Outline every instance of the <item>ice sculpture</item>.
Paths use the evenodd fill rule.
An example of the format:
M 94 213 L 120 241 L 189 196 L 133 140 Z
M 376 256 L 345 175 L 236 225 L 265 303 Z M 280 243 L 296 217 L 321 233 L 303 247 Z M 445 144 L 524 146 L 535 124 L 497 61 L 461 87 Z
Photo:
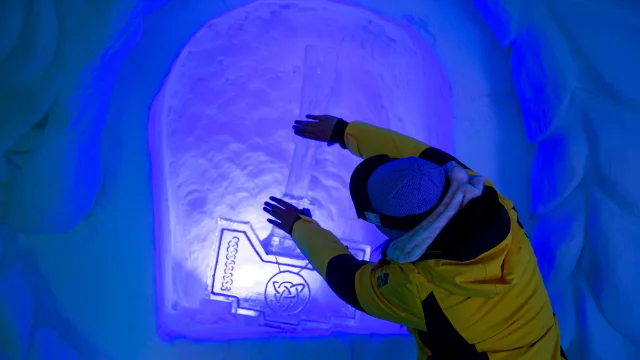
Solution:
M 159 322 L 163 336 L 216 339 L 239 338 L 279 334 L 307 336 L 333 332 L 398 334 L 406 332 L 401 327 L 360 314 L 339 300 L 303 258 L 290 238 L 267 223 L 261 208 L 267 198 L 274 194 L 311 210 L 313 217 L 343 240 L 358 258 L 368 259 L 371 246 L 381 239 L 374 228 L 357 222 L 348 194 L 348 177 L 359 160 L 340 147 L 329 147 L 294 137 L 291 130 L 292 120 L 307 113 L 337 113 L 350 118 L 365 117 L 368 121 L 406 131 L 409 126 L 415 136 L 446 148 L 451 145 L 449 89 L 433 54 L 410 35 L 366 11 L 329 2 L 285 4 L 280 2 L 258 2 L 250 7 L 229 13 L 205 26 L 183 50 L 151 108 L 149 132 L 153 168 L 158 272 Z M 294 33 L 286 44 L 275 42 L 282 35 Z M 426 119 L 424 125 L 410 120 L 416 117 Z M 416 75 L 430 81 L 415 82 Z M 231 41 L 221 34 L 234 35 Z M 416 97 L 427 101 L 407 101 Z M 388 66 L 389 72 L 376 71 Z M 428 125 L 430 136 L 423 136 Z
M 311 268 L 289 236 L 277 227 L 273 227 L 269 235 L 260 242 L 250 224 L 226 219 L 219 219 L 210 270 L 212 299 L 231 302 L 233 313 L 262 317 L 266 326 L 287 326 L 311 328 L 316 327 L 327 328 L 337 324 L 357 325 L 358 313 L 334 295 L 324 280 Z M 336 50 L 312 46 L 306 48 L 305 55 L 300 113 L 301 118 L 310 113 L 326 113 L 332 93 L 337 57 Z M 293 158 L 283 198 L 301 208 L 310 208 L 313 214 L 315 208 L 308 196 L 309 184 L 319 144 L 296 137 Z M 368 246 L 345 242 L 357 258 L 368 260 L 370 250 Z M 236 273 L 253 278 L 249 283 L 243 279 L 233 284 Z
M 301 102 L 298 118 L 304 118 L 306 114 L 327 113 L 334 88 L 333 84 L 338 58 L 337 50 L 330 48 L 322 48 L 315 46 L 306 46 L 305 51 L 305 59 L 303 67 L 303 74 Z M 287 180 L 284 194 L 282 198 L 300 208 L 308 208 L 312 207 L 309 197 L 309 187 L 312 171 L 315 164 L 319 143 L 306 140 L 296 136 L 293 141 L 294 145 L 293 157 Z M 269 236 L 262 241 L 263 246 L 270 255 L 277 255 L 304 259 L 292 240 L 285 232 L 274 226 Z

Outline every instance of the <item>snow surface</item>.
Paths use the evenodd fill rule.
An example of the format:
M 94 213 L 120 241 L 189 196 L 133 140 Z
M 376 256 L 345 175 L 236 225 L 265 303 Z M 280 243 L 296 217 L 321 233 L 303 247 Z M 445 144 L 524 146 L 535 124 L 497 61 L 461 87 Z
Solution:
M 339 1 L 262 1 L 242 7 L 251 1 L 105 1 L 82 4 L 68 0 L 6 0 L 0 12 L 0 151 L 0 335 L 0 358 L 17 359 L 47 355 L 93 359 L 323 359 L 328 350 L 335 359 L 415 358 L 414 344 L 408 336 L 334 334 L 322 337 L 245 339 L 226 342 L 188 340 L 207 327 L 218 312 L 205 300 L 211 239 L 201 234 L 213 231 L 213 218 L 221 215 L 251 222 L 261 237 L 269 232 L 258 209 L 264 197 L 283 193 L 293 149 L 287 123 L 299 113 L 303 48 L 310 42 L 340 49 L 336 88 L 326 112 L 385 125 L 451 150 L 465 162 L 491 179 L 518 207 L 535 249 L 561 327 L 562 343 L 571 359 L 640 359 L 640 315 L 637 259 L 640 255 L 640 198 L 636 135 L 640 117 L 640 52 L 635 44 L 640 35 L 640 7 L 632 1 L 553 1 L 495 0 L 449 1 L 369 0 Z M 319 205 L 318 217 L 340 236 L 376 245 L 372 230 L 337 214 L 351 214 L 344 186 L 355 161 L 336 148 L 321 148 L 309 190 Z M 179 232 L 156 213 L 163 205 L 153 191 L 171 189 L 182 208 Z M 147 124 L 176 127 L 196 123 L 161 139 L 147 132 Z M 179 320 L 172 329 L 184 339 L 165 339 L 169 325 L 162 320 L 167 310 Z M 170 162 L 161 151 L 159 140 L 188 160 Z M 180 169 L 179 174 L 159 178 L 158 165 Z M 272 170 L 251 175 L 258 164 Z M 242 159 L 244 147 L 257 157 Z M 244 139 L 231 130 L 241 127 L 245 129 Z M 234 169 L 226 179 L 224 169 Z M 184 332 L 184 323 L 195 328 Z

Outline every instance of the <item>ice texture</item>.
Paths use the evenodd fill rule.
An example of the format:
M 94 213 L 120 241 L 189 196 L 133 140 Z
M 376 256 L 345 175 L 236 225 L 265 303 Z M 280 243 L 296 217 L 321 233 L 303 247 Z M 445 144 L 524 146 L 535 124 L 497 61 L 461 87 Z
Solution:
M 263 196 L 283 194 L 293 149 L 287 125 L 299 112 L 302 49 L 327 30 L 326 44 L 335 47 L 343 36 L 350 57 L 337 72 L 338 90 L 329 110 L 350 119 L 361 119 L 406 132 L 449 150 L 491 179 L 517 206 L 535 249 L 562 332 L 562 343 L 571 359 L 640 359 L 637 268 L 640 196 L 636 138 L 640 109 L 639 30 L 640 7 L 631 0 L 550 1 L 532 0 L 417 1 L 413 0 L 268 1 L 232 0 L 219 1 L 113 0 L 82 2 L 70 0 L 4 0 L 0 6 L 0 229 L 0 294 L 0 333 L 10 337 L 14 356 L 36 345 L 25 329 L 51 328 L 84 358 L 143 359 L 271 359 L 324 358 L 328 348 L 336 359 L 415 359 L 414 341 L 406 336 L 342 336 L 254 339 L 226 342 L 160 341 L 155 325 L 168 319 L 155 313 L 154 271 L 158 264 L 160 311 L 178 314 L 177 328 L 220 320 L 212 303 L 198 301 L 209 294 L 205 265 L 211 242 L 194 229 L 214 224 L 217 218 L 205 212 L 182 223 L 190 241 L 173 245 L 159 239 L 155 250 L 152 212 L 163 207 L 150 194 L 165 185 L 158 178 L 154 152 L 154 184 L 150 184 L 146 125 L 153 100 L 152 119 L 166 118 L 167 92 L 183 104 L 182 115 L 210 112 L 206 117 L 230 120 L 215 123 L 215 127 L 247 128 L 251 135 L 241 139 L 216 133 L 188 132 L 195 139 L 207 138 L 214 148 L 200 170 L 210 184 L 182 197 L 189 209 L 205 209 L 210 202 L 225 204 L 220 211 L 253 224 L 264 223 L 257 240 L 271 231 L 258 208 Z M 320 148 L 309 190 L 321 222 L 344 239 L 378 241 L 367 225 L 337 215 L 351 212 L 344 188 L 347 174 L 357 161 L 337 148 Z M 201 64 L 202 77 L 179 75 L 191 51 Z M 257 123 L 275 123 L 269 151 Z M 22 241 L 37 257 L 33 262 L 15 248 Z M 255 165 L 276 175 L 262 178 L 247 170 Z M 243 5 L 247 20 L 231 19 Z M 201 36 L 200 49 L 192 48 L 191 36 Z M 228 193 L 241 194 L 237 205 L 223 195 Z M 284 9 L 252 13 L 271 4 Z M 177 251 L 175 267 L 163 266 Z M 295 19 L 286 19 L 293 9 L 303 9 Z M 207 77 L 221 80 L 214 86 L 205 86 Z M 181 95 L 209 90 L 207 97 Z M 386 18 L 364 15 L 368 9 Z M 8 348 L 0 341 L 0 359 Z M 40 266 L 45 278 L 32 275 Z M 213 18 L 216 29 L 205 28 Z
M 504 46 L 508 46 L 517 37 L 524 27 L 529 24 L 531 7 L 540 6 L 540 1 L 504 0 L 471 0 L 475 7 L 485 20 L 499 41 Z
M 249 327 L 264 320 L 246 318 L 247 306 L 261 307 L 256 302 L 239 296 L 238 305 L 231 305 L 234 316 L 225 315 L 226 305 L 208 305 L 207 287 L 217 300 L 231 289 L 231 282 L 218 288 L 225 279 L 218 272 L 233 274 L 233 284 L 265 288 L 252 272 L 268 274 L 270 270 L 254 255 L 248 258 L 244 251 L 257 252 L 254 239 L 276 238 L 261 208 L 270 195 L 283 196 L 311 209 L 315 219 L 344 240 L 361 242 L 367 249 L 382 239 L 371 227 L 367 232 L 355 231 L 351 224 L 356 221 L 348 192 L 348 178 L 359 160 L 345 150 L 294 137 L 291 130 L 292 121 L 309 113 L 332 113 L 351 119 L 360 119 L 410 133 L 428 143 L 451 150 L 451 117 L 447 94 L 448 85 L 432 51 L 393 25 L 372 14 L 357 8 L 331 4 L 309 5 L 282 2 L 255 4 L 226 14 L 206 25 L 183 49 L 154 104 L 150 134 L 156 145 L 152 146 L 157 190 L 156 201 L 163 224 L 157 238 L 163 249 L 163 303 L 169 318 L 163 325 L 168 333 L 199 337 L 233 337 L 228 325 L 234 318 Z M 328 329 L 359 333 L 395 333 L 400 329 L 397 325 L 385 324 L 362 314 L 352 325 L 340 326 L 337 317 Z M 241 231 L 235 243 L 217 243 L 224 234 L 217 219 L 233 220 L 225 231 Z M 326 315 L 332 314 L 333 293 L 323 287 Z M 233 268 L 218 268 L 221 261 L 230 262 L 228 246 L 238 247 L 233 254 Z M 431 120 L 409 130 L 402 129 L 416 118 Z M 407 93 L 426 100 L 408 102 L 397 94 Z M 272 246 L 265 239 L 262 261 L 266 261 Z M 256 334 L 278 333 L 272 328 L 254 328 Z M 313 278 L 312 289 L 324 282 L 305 271 L 304 276 Z M 197 309 L 204 320 L 190 320 L 188 315 Z M 286 33 L 289 39 L 284 47 L 275 45 Z M 314 334 L 310 324 L 300 335 Z M 257 297 L 256 289 L 252 289 L 243 296 Z M 287 265 L 282 253 L 274 261 Z M 292 259 L 288 266 L 300 267 L 299 260 Z M 251 316 L 270 316 L 254 310 Z M 249 222 L 251 230 L 246 230 L 242 222 Z
M 34 302 L 32 292 L 27 283 L 22 267 L 18 263 L 12 262 L 12 264 L 7 264 L 4 269 L 0 269 L 0 358 L 17 359 L 23 358 L 26 354 L 29 347 L 30 335 L 33 324 L 34 312 L 33 304 Z M 9 263 L 6 259 L 4 263 Z

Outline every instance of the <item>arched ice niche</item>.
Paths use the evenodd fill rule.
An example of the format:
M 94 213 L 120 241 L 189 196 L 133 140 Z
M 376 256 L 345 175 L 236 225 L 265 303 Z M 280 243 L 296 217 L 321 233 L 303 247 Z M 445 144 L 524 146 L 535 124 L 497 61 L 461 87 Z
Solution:
M 358 313 L 341 302 L 295 250 L 273 235 L 261 205 L 270 196 L 287 196 L 305 202 L 319 222 L 349 244 L 356 255 L 366 259 L 382 238 L 372 228 L 357 220 L 348 193 L 349 176 L 359 160 L 344 149 L 294 139 L 291 129 L 292 121 L 307 113 L 332 113 L 350 120 L 357 119 L 405 132 L 450 152 L 453 142 L 449 84 L 432 49 L 413 30 L 388 21 L 364 9 L 335 3 L 269 1 L 255 3 L 217 17 L 200 30 L 182 49 L 152 107 L 150 125 L 156 216 L 156 238 L 158 250 L 159 321 L 164 335 L 200 338 L 230 338 L 286 334 L 310 335 L 340 330 L 352 333 L 405 333 L 401 328 Z

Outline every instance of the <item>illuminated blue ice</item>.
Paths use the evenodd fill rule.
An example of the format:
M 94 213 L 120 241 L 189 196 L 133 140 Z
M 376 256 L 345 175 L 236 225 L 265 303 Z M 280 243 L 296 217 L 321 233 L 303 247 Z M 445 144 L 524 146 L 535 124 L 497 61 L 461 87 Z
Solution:
M 229 13 L 206 25 L 183 49 L 155 101 L 150 122 L 151 149 L 158 227 L 156 238 L 164 256 L 159 260 L 163 276 L 159 279 L 160 323 L 168 335 L 202 338 L 227 338 L 270 335 L 307 336 L 339 331 L 351 333 L 406 333 L 400 326 L 377 321 L 344 305 L 310 267 L 287 235 L 271 228 L 262 209 L 262 202 L 274 194 L 310 209 L 316 219 L 342 239 L 358 258 L 369 259 L 370 249 L 383 239 L 371 229 L 363 235 L 348 194 L 348 179 L 359 159 L 338 147 L 330 148 L 292 135 L 291 120 L 312 113 L 336 113 L 347 118 L 366 117 L 367 121 L 410 131 L 435 145 L 451 149 L 452 134 L 448 86 L 432 50 L 396 26 L 364 10 L 340 5 L 283 6 L 276 3 L 252 6 Z M 281 315 L 269 305 L 272 296 L 270 278 L 286 270 L 303 276 L 299 282 L 310 292 L 308 304 L 293 312 Z M 413 117 L 435 119 L 430 124 L 408 126 Z M 204 322 L 191 320 L 189 314 L 196 310 L 206 316 Z M 283 45 L 274 44 L 293 29 L 297 32 Z M 409 102 L 399 93 L 408 93 L 425 101 Z M 232 41 L 221 41 L 223 33 L 234 36 Z M 375 73 L 381 67 L 389 67 L 388 73 Z M 299 15 L 312 11 L 314 20 Z
M 639 7 L 629 1 L 455 1 L 379 0 L 301 1 L 110 0 L 80 3 L 67 0 L 6 0 L 0 7 L 0 274 L 0 359 L 138 359 L 326 359 L 329 351 L 332 359 L 415 359 L 414 345 L 401 328 L 356 314 L 333 297 L 264 220 L 260 205 L 270 194 L 306 198 L 316 218 L 364 256 L 381 239 L 374 229 L 355 219 L 345 186 L 357 159 L 337 147 L 297 151 L 309 158 L 295 162 L 290 122 L 305 110 L 305 49 L 310 46 L 338 56 L 333 80 L 318 80 L 324 90 L 312 93 L 327 101 L 317 110 L 390 127 L 451 151 L 497 184 L 516 203 L 533 244 L 562 329 L 562 344 L 573 359 L 640 359 L 640 307 L 636 306 L 638 276 L 640 196 L 636 138 L 640 108 Z M 218 341 L 227 337 L 245 340 Z

